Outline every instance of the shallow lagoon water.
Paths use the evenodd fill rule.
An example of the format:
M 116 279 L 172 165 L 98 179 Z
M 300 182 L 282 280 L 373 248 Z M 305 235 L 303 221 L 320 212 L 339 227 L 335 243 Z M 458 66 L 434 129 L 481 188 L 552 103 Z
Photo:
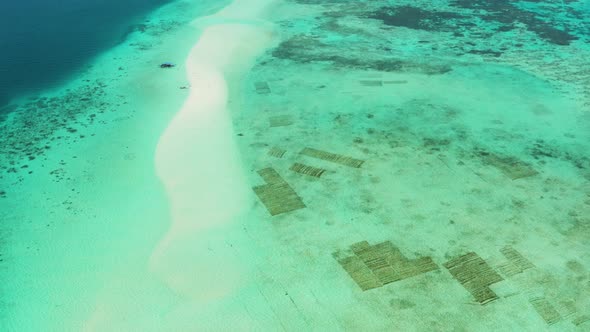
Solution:
M 149 18 L 152 23 L 97 60 L 91 68 L 66 85 L 14 103 L 2 122 L 0 201 L 2 224 L 2 323 L 9 330 L 169 331 L 379 330 L 436 331 L 585 331 L 590 325 L 588 238 L 590 234 L 590 63 L 588 1 L 439 1 L 403 2 L 238 0 L 222 11 L 227 4 L 178 1 L 157 9 Z M 158 152 L 177 118 L 188 111 L 212 116 L 215 126 L 194 122 L 194 130 L 165 160 L 185 160 L 174 165 L 180 184 L 201 181 L 179 191 L 158 170 Z M 186 100 L 212 97 L 189 82 L 213 71 L 223 79 L 224 107 L 195 106 Z M 213 297 L 202 296 L 213 275 L 229 288 Z M 192 47 L 207 39 L 211 59 L 188 56 Z M 163 57 L 180 65 L 166 72 L 157 66 Z M 174 210 L 178 195 L 197 206 Z M 179 215 L 186 221 L 174 237 L 169 234 Z M 209 179 L 203 176 L 222 160 L 231 160 L 231 168 L 221 164 Z M 235 192 L 217 177 L 233 180 Z M 189 62 L 203 69 L 186 73 Z M 246 38 L 229 38 L 233 30 Z

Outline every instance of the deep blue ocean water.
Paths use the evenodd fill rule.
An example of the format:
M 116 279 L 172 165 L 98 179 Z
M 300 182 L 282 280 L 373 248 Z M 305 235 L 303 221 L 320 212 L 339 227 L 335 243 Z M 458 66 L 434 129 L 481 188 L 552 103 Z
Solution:
M 122 41 L 133 25 L 141 22 L 142 16 L 151 10 L 172 0 L 58 0 L 54 1 L 40 0 L 1 0 L 0 5 L 0 107 L 4 106 L 12 97 L 29 93 L 58 84 L 72 75 L 96 55 Z

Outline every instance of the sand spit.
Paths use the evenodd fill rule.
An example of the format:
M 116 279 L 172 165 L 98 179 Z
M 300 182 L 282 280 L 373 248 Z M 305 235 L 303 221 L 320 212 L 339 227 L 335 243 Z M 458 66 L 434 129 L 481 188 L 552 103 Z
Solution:
M 156 172 L 165 188 L 170 209 L 170 227 L 153 249 L 149 262 L 149 271 L 138 269 L 133 276 L 124 275 L 124 280 L 131 278 L 131 282 L 108 286 L 103 296 L 97 297 L 93 312 L 85 321 L 83 331 L 188 331 L 251 330 L 252 320 L 245 317 L 239 301 L 226 301 L 227 297 L 244 284 L 248 271 L 236 256 L 237 252 L 231 244 L 239 236 L 240 218 L 246 211 L 249 191 L 235 144 L 228 109 L 228 97 L 230 90 L 252 67 L 257 56 L 273 43 L 274 32 L 272 24 L 263 21 L 265 13 L 274 0 L 236 1 L 215 15 L 196 20 L 193 25 L 202 31 L 199 39 L 192 49 L 186 61 L 186 70 L 190 86 L 190 94 L 159 139 L 155 153 Z
M 236 1 L 220 12 L 196 24 L 207 21 L 215 24 L 205 28 L 198 42 L 191 51 L 186 63 L 187 72 L 191 86 L 190 96 L 160 138 L 156 151 L 155 161 L 158 175 L 164 184 L 170 201 L 171 211 L 171 224 L 168 232 L 155 249 L 150 261 L 150 268 L 178 294 L 203 303 L 223 297 L 237 287 L 246 267 L 241 266 L 228 246 L 224 246 L 224 234 L 231 231 L 238 221 L 236 217 L 246 210 L 249 187 L 243 174 L 227 109 L 228 95 L 228 76 L 235 77 L 248 71 L 256 57 L 270 45 L 273 39 L 273 31 L 269 25 L 260 20 L 272 1 L 267 0 Z

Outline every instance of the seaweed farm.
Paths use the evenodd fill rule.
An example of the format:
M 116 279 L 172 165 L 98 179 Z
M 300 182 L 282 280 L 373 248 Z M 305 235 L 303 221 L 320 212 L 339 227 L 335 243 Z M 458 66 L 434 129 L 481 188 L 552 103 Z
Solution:
M 156 9 L 122 43 L 101 56 L 69 82 L 38 94 L 15 98 L 0 110 L 0 328 L 6 331 L 590 331 L 590 1 L 469 0 L 413 1 L 312 0 L 236 0 L 232 2 L 177 0 Z M 166 61 L 174 61 L 171 67 L 159 68 Z

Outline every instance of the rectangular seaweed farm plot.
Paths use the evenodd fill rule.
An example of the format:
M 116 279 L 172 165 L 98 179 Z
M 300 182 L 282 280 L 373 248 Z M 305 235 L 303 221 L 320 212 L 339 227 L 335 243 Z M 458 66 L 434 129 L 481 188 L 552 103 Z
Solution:
M 277 116 L 273 116 L 269 117 L 269 127 L 280 127 L 292 125 L 294 122 L 291 116 L 289 115 L 275 115 Z
M 415 259 L 409 259 L 405 257 L 401 251 L 390 242 L 386 241 L 375 245 L 374 247 L 385 253 L 389 265 L 395 273 L 395 281 L 401 280 L 413 277 L 432 271 L 437 270 L 438 266 L 434 263 L 430 257 L 423 257 Z
M 356 168 L 360 168 L 364 161 L 350 157 L 345 156 L 324 151 L 306 147 L 300 153 L 300 154 L 319 159 L 334 163 L 340 164 L 346 166 Z
M 498 298 L 496 294 L 488 287 L 504 279 L 497 273 L 480 257 L 475 252 L 471 252 L 455 258 L 443 264 L 449 271 L 454 278 L 481 304 L 486 304 Z
M 360 84 L 364 86 L 370 86 L 372 87 L 377 86 L 381 86 L 383 85 L 383 81 L 379 80 L 359 80 Z
M 322 176 L 326 170 L 321 168 L 317 168 L 312 166 L 305 165 L 300 163 L 294 163 L 290 168 L 290 170 L 294 171 L 294 172 L 318 178 Z
M 530 269 L 536 267 L 517 251 L 510 246 L 504 246 L 500 251 L 502 254 L 514 268 L 512 272 L 521 273 L 525 270 Z
M 383 285 L 390 283 L 400 280 L 400 279 L 396 272 L 390 264 L 391 256 L 394 255 L 394 249 L 390 242 L 385 242 L 375 245 L 361 248 L 357 245 L 350 246 L 356 255 L 374 274 L 380 281 Z
M 409 82 L 406 80 L 387 80 L 382 82 L 384 83 L 382 84 L 405 84 Z
M 302 200 L 290 186 L 287 183 L 279 185 L 275 184 L 269 184 L 252 188 L 272 216 L 273 216 L 301 209 L 306 207 Z
M 256 82 L 255 85 L 256 92 L 259 94 L 267 94 L 271 93 L 270 87 L 269 86 L 267 82 Z
M 590 315 L 582 315 L 578 316 L 572 320 L 572 323 L 577 326 L 584 324 L 590 321 Z
M 409 278 L 438 269 L 438 266 L 434 263 L 430 257 L 426 257 L 410 260 L 405 257 L 398 248 L 394 246 L 389 240 L 372 246 L 365 241 L 352 245 L 351 249 L 377 277 L 384 285 L 390 283 Z
M 285 155 L 286 151 L 286 150 L 277 147 L 273 147 L 268 151 L 268 155 L 277 158 L 281 158 Z
M 366 266 L 362 260 L 358 257 L 354 255 L 349 257 L 340 258 L 336 258 L 336 254 L 333 255 L 341 266 L 349 275 L 358 286 L 364 291 L 380 287 L 383 285 L 381 282 L 369 267 Z
M 533 176 L 539 173 L 528 164 L 516 158 L 512 157 L 504 157 L 493 154 L 490 154 L 484 157 L 484 161 L 485 163 L 495 167 L 502 172 L 512 180 Z
M 438 270 L 440 268 L 434 262 L 431 257 L 423 257 L 412 260 L 408 260 L 402 264 L 398 264 L 396 270 L 401 280 L 412 277 L 432 271 Z
M 538 299 L 533 299 L 529 301 L 535 310 L 543 319 L 547 324 L 551 325 L 561 320 L 561 316 L 551 303 L 550 303 L 544 298 L 536 298 Z
M 272 168 L 264 168 L 257 173 L 268 183 L 260 186 L 252 187 L 255 193 L 272 216 L 301 209 L 306 207 L 302 200 L 286 181 Z
M 268 184 L 279 184 L 286 183 L 282 177 L 277 173 L 275 169 L 269 167 L 260 170 L 257 172 L 262 179 Z

